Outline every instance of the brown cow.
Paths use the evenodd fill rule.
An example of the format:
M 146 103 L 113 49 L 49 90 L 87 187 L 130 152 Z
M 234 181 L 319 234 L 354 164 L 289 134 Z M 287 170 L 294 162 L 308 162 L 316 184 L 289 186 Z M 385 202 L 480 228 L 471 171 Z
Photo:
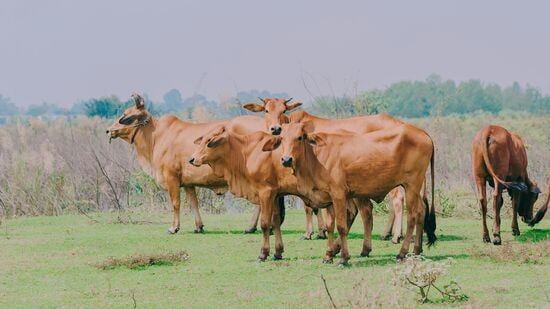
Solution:
M 379 202 L 394 188 L 402 185 L 405 189 L 407 211 L 407 231 L 398 258 L 404 258 L 408 251 L 409 243 L 416 225 L 416 234 L 414 252 L 419 255 L 422 251 L 422 230 L 426 229 L 429 247 L 436 241 L 435 230 L 435 214 L 433 194 L 434 181 L 433 164 L 434 145 L 427 133 L 411 125 L 405 124 L 389 129 L 360 134 L 343 131 L 339 133 L 310 133 L 302 122 L 282 125 L 281 137 L 272 137 L 274 147 L 281 145 L 283 154 L 280 159 L 283 166 L 288 167 L 298 179 L 298 190 L 308 198 L 329 194 L 331 198 L 341 247 L 341 265 L 347 264 L 349 257 L 347 242 L 348 226 L 346 220 L 346 208 L 350 198 L 365 200 L 371 199 Z M 430 211 L 427 203 L 422 207 L 421 189 L 423 185 L 428 165 L 432 166 L 431 172 L 432 188 L 432 206 Z M 338 248 L 334 245 L 326 251 L 325 260 L 331 261 Z M 328 214 L 327 226 L 330 241 L 335 226 L 331 221 L 333 216 Z
M 335 132 L 341 130 L 345 130 L 357 133 L 363 133 L 395 127 L 404 123 L 386 114 L 371 115 L 354 117 L 339 119 L 328 119 L 314 116 L 304 111 L 296 111 L 288 116 L 284 114 L 302 105 L 301 102 L 289 103 L 291 99 L 287 100 L 281 99 L 269 99 L 261 99 L 264 104 L 249 103 L 242 106 L 247 110 L 255 112 L 260 112 L 265 111 L 265 116 L 267 129 L 274 135 L 279 135 L 282 130 L 281 124 L 289 122 L 300 122 L 308 124 L 308 129 L 312 132 Z
M 518 213 L 524 222 L 532 222 L 533 206 L 538 197 L 540 191 L 536 184 L 530 180 L 527 174 L 527 157 L 523 141 L 517 134 L 510 132 L 500 126 L 490 125 L 477 132 L 472 144 L 473 177 L 476 184 L 476 192 L 480 205 L 482 216 L 482 236 L 484 242 L 491 242 L 488 232 L 486 221 L 487 204 L 486 195 L 486 181 L 493 189 L 493 207 L 495 217 L 493 227 L 494 245 L 501 245 L 500 226 L 500 211 L 503 203 L 502 192 L 506 188 L 512 200 L 513 209 L 512 230 L 512 235 L 520 235 L 517 219 Z
M 395 127 L 403 124 L 403 122 L 390 116 L 385 114 L 361 116 L 342 119 L 328 119 L 314 116 L 304 111 L 296 111 L 288 116 L 284 113 L 291 111 L 303 104 L 300 102 L 290 103 L 293 99 L 269 98 L 259 98 L 263 104 L 250 103 L 243 105 L 243 108 L 253 112 L 265 112 L 266 129 L 274 135 L 281 134 L 283 123 L 296 122 L 301 122 L 307 124 L 309 130 L 313 132 L 320 131 L 329 133 L 338 131 L 342 129 L 358 133 L 363 133 Z M 389 193 L 389 204 L 390 216 L 386 230 L 381 238 L 385 240 L 389 238 L 391 228 L 394 226 L 392 242 L 397 244 L 401 236 L 401 229 L 403 200 L 404 196 L 398 187 Z
M 246 132 L 253 132 L 259 130 L 264 126 L 264 122 L 261 118 L 249 116 L 238 117 L 228 121 L 196 124 L 185 122 L 172 115 L 166 115 L 156 119 L 146 110 L 143 98 L 137 94 L 133 94 L 135 105 L 125 110 L 121 117 L 106 131 L 111 139 L 120 138 L 133 145 L 136 150 L 139 164 L 148 175 L 154 178 L 159 187 L 167 191 L 173 208 L 173 222 L 168 232 L 172 234 L 177 233 L 180 228 L 180 187 L 183 187 L 195 218 L 195 232 L 203 232 L 203 224 L 198 207 L 198 202 L 195 187 L 202 187 L 209 188 L 220 194 L 226 191 L 227 187 L 225 180 L 213 174 L 210 167 L 206 166 L 195 168 L 187 164 L 188 158 L 196 146 L 192 143 L 196 138 L 223 123 L 232 126 L 238 124 L 240 129 Z
M 275 198 L 286 195 L 298 195 L 309 207 L 322 208 L 331 206 L 331 200 L 328 194 L 320 194 L 312 198 L 300 194 L 296 180 L 291 171 L 283 167 L 279 162 L 280 152 L 270 152 L 271 135 L 261 132 L 246 135 L 242 135 L 231 132 L 222 125 L 196 140 L 199 145 L 189 162 L 197 167 L 206 164 L 211 166 L 216 174 L 224 177 L 228 184 L 230 191 L 237 196 L 243 197 L 252 202 L 260 205 L 261 215 L 261 226 L 263 234 L 263 240 L 259 260 L 264 261 L 269 255 L 269 233 L 271 229 L 275 235 L 275 250 L 274 259 L 282 259 L 283 247 L 280 229 L 281 219 L 274 212 L 281 208 L 275 205 Z M 369 216 L 369 210 L 359 201 L 353 201 L 361 211 L 362 216 Z M 370 243 L 365 242 L 361 255 L 366 256 L 370 251 Z M 370 240 L 370 236 L 364 238 Z M 365 223 L 369 221 L 364 218 Z M 368 229 L 369 234 L 372 229 Z

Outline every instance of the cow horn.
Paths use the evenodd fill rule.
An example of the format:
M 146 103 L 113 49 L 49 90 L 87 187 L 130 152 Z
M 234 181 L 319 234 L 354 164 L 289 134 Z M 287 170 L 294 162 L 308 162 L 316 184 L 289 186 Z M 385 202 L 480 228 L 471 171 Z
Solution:
M 132 97 L 135 103 L 136 107 L 138 107 L 139 108 L 144 106 L 144 101 L 143 97 L 136 92 L 135 91 L 132 95 Z
M 290 98 L 286 100 L 285 99 L 284 104 L 286 104 L 293 100 L 293 98 Z
M 265 104 L 266 103 L 265 99 L 264 99 L 260 97 L 257 98 Z

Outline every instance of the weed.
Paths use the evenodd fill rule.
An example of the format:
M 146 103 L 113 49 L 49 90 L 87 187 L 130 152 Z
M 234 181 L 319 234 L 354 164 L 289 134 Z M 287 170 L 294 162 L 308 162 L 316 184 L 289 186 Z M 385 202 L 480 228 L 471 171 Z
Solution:
M 417 291 L 420 295 L 420 302 L 425 303 L 430 301 L 428 298 L 431 288 L 435 289 L 441 294 L 443 302 L 450 303 L 459 302 L 467 300 L 468 296 L 463 293 L 461 288 L 456 281 L 451 281 L 441 288 L 436 285 L 436 281 L 447 274 L 453 261 L 452 259 L 436 262 L 426 259 L 420 256 L 408 255 L 401 264 L 396 266 L 393 270 L 393 277 L 392 284 L 396 287 L 410 288 Z
M 112 269 L 123 266 L 132 269 L 138 269 L 150 266 L 157 265 L 171 265 L 175 263 L 188 261 L 189 257 L 188 253 L 184 251 L 176 251 L 178 252 L 164 253 L 151 254 L 139 255 L 135 255 L 122 258 L 109 257 L 107 260 L 95 266 L 103 270 Z

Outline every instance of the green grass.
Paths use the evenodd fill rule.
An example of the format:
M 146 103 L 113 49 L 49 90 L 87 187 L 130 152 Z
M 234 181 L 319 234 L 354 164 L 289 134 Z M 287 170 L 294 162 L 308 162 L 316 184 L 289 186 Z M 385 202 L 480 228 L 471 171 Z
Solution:
M 15 219 L 2 222 L 0 226 L 0 307 L 16 308 L 61 307 L 104 307 L 129 308 L 134 306 L 134 299 L 138 308 L 164 307 L 179 308 L 215 308 L 328 307 L 329 303 L 320 276 L 324 275 L 337 306 L 345 306 L 348 300 L 363 296 L 365 289 L 383 300 L 394 292 L 390 283 L 395 265 L 394 257 L 400 247 L 378 240 L 385 223 L 385 217 L 375 217 L 374 248 L 370 258 L 359 257 L 362 239 L 361 224 L 354 225 L 349 243 L 352 256 L 351 266 L 343 269 L 321 263 L 326 241 L 300 241 L 305 219 L 302 211 L 289 211 L 283 228 L 285 247 L 284 261 L 260 263 L 256 262 L 261 240 L 260 234 L 246 235 L 241 234 L 250 215 L 207 215 L 203 217 L 207 232 L 201 235 L 191 233 L 193 224 L 189 216 L 182 216 L 182 231 L 177 236 L 166 235 L 170 214 L 153 215 L 137 214 L 134 219 L 153 221 L 151 224 L 115 224 L 115 215 L 106 214 L 93 216 L 101 223 L 94 223 L 82 216 L 40 217 Z M 550 271 L 550 257 L 544 251 L 535 264 L 526 259 L 519 261 L 498 261 L 490 256 L 495 254 L 493 246 L 481 244 L 481 222 L 476 220 L 445 218 L 439 219 L 437 233 L 441 241 L 432 249 L 425 249 L 425 256 L 436 261 L 452 257 L 456 262 L 451 268 L 449 275 L 441 279 L 442 284 L 456 279 L 470 300 L 457 306 L 471 304 L 477 307 L 525 307 L 541 308 L 550 306 L 548 278 Z M 510 219 L 503 218 L 502 224 L 503 245 L 520 246 L 522 254 L 528 254 L 550 240 L 550 220 L 546 219 L 534 229 L 520 222 L 521 235 L 517 240 L 511 235 Z M 120 267 L 104 270 L 96 267 L 111 257 L 122 258 L 139 255 L 152 255 L 180 251 L 189 253 L 189 260 L 137 268 Z M 417 306 L 410 294 L 398 291 L 412 306 Z M 422 306 L 439 306 L 436 302 Z M 479 254 L 489 250 L 492 254 Z

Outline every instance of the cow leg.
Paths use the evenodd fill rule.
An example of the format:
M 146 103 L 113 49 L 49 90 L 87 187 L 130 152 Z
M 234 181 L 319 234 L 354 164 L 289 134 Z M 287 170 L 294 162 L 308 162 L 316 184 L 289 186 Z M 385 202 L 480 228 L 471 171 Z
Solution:
M 249 227 L 245 229 L 244 233 L 247 234 L 255 233 L 257 229 L 257 225 L 259 220 L 260 212 L 260 207 L 254 207 L 254 210 L 248 226 Z
M 308 206 L 304 207 L 304 208 L 306 216 L 306 229 L 305 233 L 301 238 L 301 240 L 311 240 L 313 233 L 313 225 L 312 221 L 313 213 L 313 209 L 310 207 Z
M 337 266 L 343 266 L 347 265 L 350 257 L 348 249 L 347 240 L 348 229 L 347 210 L 347 202 L 345 196 L 341 197 L 333 198 L 333 204 L 335 216 L 336 226 L 338 230 L 339 236 L 338 236 L 341 249 L 341 258 Z
M 323 259 L 323 263 L 332 263 L 335 255 L 334 240 L 334 232 L 335 224 L 334 217 L 335 215 L 333 206 L 329 206 L 326 210 L 325 218 L 325 222 L 327 229 L 327 249 L 325 255 Z
M 417 210 L 416 211 L 415 216 L 415 222 L 416 230 L 415 237 L 414 254 L 419 256 L 422 252 L 422 242 L 424 226 L 425 212 L 430 207 L 425 207 L 424 201 L 419 199 L 416 205 L 413 205 L 413 209 Z
M 318 227 L 318 234 L 316 238 L 317 239 L 325 239 L 327 238 L 326 234 L 326 230 L 327 230 L 325 225 L 322 213 L 322 209 L 318 209 L 316 214 Z
M 518 215 L 518 211 L 520 199 L 520 195 L 519 192 L 515 191 L 512 194 L 513 213 L 512 224 L 512 234 L 515 236 L 519 236 L 520 232 L 517 219 Z
M 399 243 L 400 239 L 402 239 L 402 231 L 403 209 L 403 199 L 401 198 L 397 200 L 399 201 L 394 201 L 393 206 L 394 215 L 393 228 L 393 234 L 392 243 L 397 244 Z
M 269 254 L 270 249 L 269 238 L 272 228 L 272 217 L 274 212 L 275 202 L 275 198 L 272 194 L 264 193 L 260 193 L 260 224 L 262 231 L 263 236 L 261 249 L 260 254 L 258 257 L 258 261 L 265 261 Z
M 500 217 L 500 211 L 503 203 L 502 192 L 501 192 L 499 183 L 495 180 L 495 188 L 493 192 L 493 206 L 494 214 L 493 235 L 494 239 L 493 240 L 493 244 L 496 245 L 501 245 L 500 226 L 501 222 Z
M 187 199 L 190 205 L 190 207 L 193 213 L 195 222 L 195 226 L 194 233 L 203 233 L 204 231 L 204 226 L 200 214 L 198 206 L 198 201 L 195 188 L 193 187 L 184 187 Z
M 370 200 L 362 200 L 359 209 L 362 219 L 363 223 L 364 233 L 363 247 L 360 256 L 364 257 L 368 257 L 372 249 L 372 239 L 373 219 L 372 212 L 373 206 Z
M 280 211 L 279 207 L 274 207 L 273 217 L 272 218 L 273 226 L 272 231 L 275 237 L 275 253 L 273 257 L 273 260 L 281 260 L 282 258 L 282 254 L 284 251 L 284 247 L 282 239 L 281 230 L 281 220 Z
M 389 201 L 388 208 L 389 212 L 388 219 L 386 226 L 383 233 L 380 238 L 382 239 L 380 240 L 388 240 L 391 238 L 392 228 L 394 226 L 395 218 L 395 213 L 394 204 L 391 198 Z
M 491 241 L 488 230 L 487 225 L 486 219 L 487 215 L 487 209 L 486 188 L 486 184 L 485 180 L 478 177 L 476 177 L 476 188 L 477 196 L 479 201 L 481 214 L 482 218 L 482 238 L 485 243 L 490 243 Z
M 416 222 L 416 217 L 418 210 L 414 207 L 419 207 L 419 202 L 420 198 L 417 192 L 408 186 L 405 190 L 407 211 L 407 227 L 405 236 L 403 240 L 402 246 L 398 255 L 397 256 L 398 260 L 404 259 L 408 253 L 410 243 L 415 226 Z
M 173 221 L 171 226 L 168 230 L 168 234 L 175 234 L 179 231 L 180 227 L 180 189 L 179 182 L 174 179 L 167 179 L 167 187 L 169 196 L 173 209 Z

